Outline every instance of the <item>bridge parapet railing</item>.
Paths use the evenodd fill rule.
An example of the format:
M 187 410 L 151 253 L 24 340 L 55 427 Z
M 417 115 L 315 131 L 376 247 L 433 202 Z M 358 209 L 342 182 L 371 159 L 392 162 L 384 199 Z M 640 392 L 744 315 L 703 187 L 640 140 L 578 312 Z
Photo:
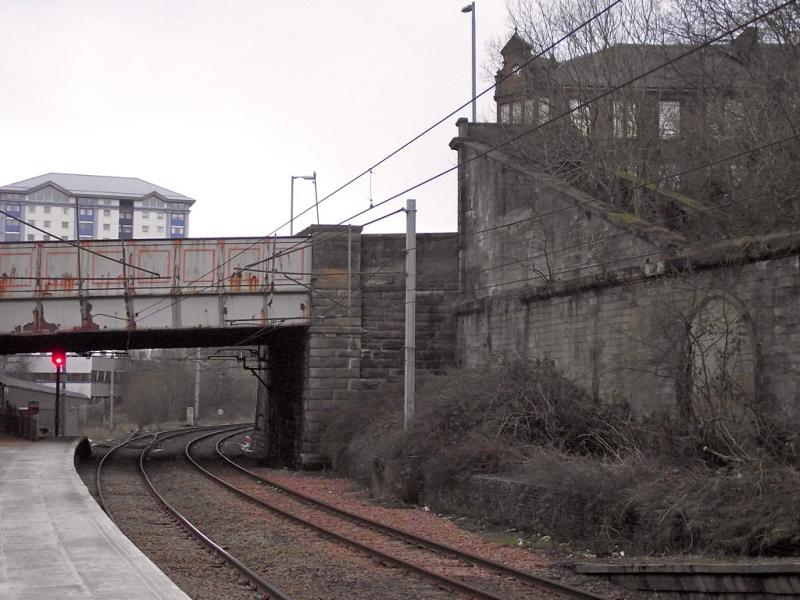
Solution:
M 311 251 L 308 237 L 287 238 L 250 238 L 80 241 L 80 245 L 61 241 L 0 243 L 0 334 L 35 335 L 46 333 L 158 329 L 215 328 L 274 325 L 303 325 L 309 318 L 309 293 L 311 282 Z
M 310 251 L 305 238 L 251 238 L 191 239 L 171 240 L 89 240 L 80 242 L 80 251 L 74 243 L 56 241 L 46 242 L 0 242 L 0 299 L 57 297 L 73 297 L 82 294 L 93 297 L 132 295 L 185 295 L 231 293 L 235 294 L 301 292 L 310 284 Z

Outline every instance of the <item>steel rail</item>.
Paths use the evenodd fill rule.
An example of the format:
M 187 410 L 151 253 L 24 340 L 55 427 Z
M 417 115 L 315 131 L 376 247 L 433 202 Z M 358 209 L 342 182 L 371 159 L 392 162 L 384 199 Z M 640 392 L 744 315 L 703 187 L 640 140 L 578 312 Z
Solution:
M 306 519 L 279 508 L 259 498 L 253 496 L 212 473 L 199 464 L 191 455 L 191 450 L 194 445 L 218 433 L 210 433 L 198 437 L 188 443 L 185 449 L 185 455 L 188 461 L 208 477 L 241 497 L 262 507 L 288 520 L 317 532 L 321 536 L 338 543 L 345 545 L 378 559 L 395 565 L 423 576 L 453 591 L 464 593 L 471 598 L 479 598 L 487 600 L 505 600 L 505 598 L 438 573 L 386 553 L 373 547 L 342 535 Z
M 459 549 L 427 538 L 421 537 L 406 531 L 337 507 L 321 500 L 316 499 L 290 489 L 268 478 L 259 475 L 240 465 L 222 452 L 221 445 L 242 432 L 236 432 L 220 438 L 216 445 L 216 453 L 231 466 L 260 482 L 264 483 L 298 500 L 369 528 L 373 529 L 411 544 L 452 556 L 459 559 L 515 578 L 529 584 L 571 597 L 589 600 L 608 600 L 603 596 L 583 590 L 489 559 Z
M 211 550 L 223 558 L 243 574 L 260 591 L 273 600 L 292 600 L 292 598 L 271 584 L 206 535 L 173 506 L 159 493 L 144 466 L 145 460 L 151 449 L 160 440 L 156 439 L 141 451 L 139 458 L 139 470 L 153 495 L 187 530 Z M 239 425 L 234 428 L 228 427 L 212 433 L 212 435 L 230 431 L 231 429 L 242 430 L 243 426 Z M 248 424 L 247 429 L 253 427 Z M 191 431 L 187 433 L 197 433 Z
M 133 434 L 126 440 L 110 448 L 101 458 L 97 466 L 95 474 L 95 481 L 98 498 L 98 503 L 103 511 L 113 520 L 113 518 L 107 507 L 104 495 L 102 490 L 101 475 L 103 467 L 108 459 L 119 450 L 123 447 L 135 441 L 152 436 L 157 436 L 159 432 L 152 432 L 137 436 Z
M 161 431 L 149 432 L 141 434 L 132 433 L 126 440 L 110 448 L 103 456 L 98 463 L 95 474 L 95 480 L 98 498 L 98 503 L 104 512 L 113 519 L 113 517 L 107 508 L 104 495 L 102 491 L 101 478 L 101 473 L 106 461 L 120 449 L 134 442 L 153 436 L 157 438 L 159 435 L 173 437 L 170 434 L 182 432 L 183 433 L 193 432 L 211 429 L 219 429 L 221 426 L 201 426 L 203 427 L 178 428 Z M 241 429 L 248 426 L 244 424 L 240 424 Z

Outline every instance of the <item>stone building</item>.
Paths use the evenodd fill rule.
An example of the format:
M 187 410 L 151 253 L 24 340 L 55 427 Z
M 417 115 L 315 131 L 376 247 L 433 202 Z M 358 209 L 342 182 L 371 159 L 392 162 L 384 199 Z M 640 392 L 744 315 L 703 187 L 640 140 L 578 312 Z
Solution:
M 506 136 L 514 137 L 527 128 L 538 130 L 518 143 L 514 151 L 590 195 L 606 195 L 615 206 L 676 231 L 692 227 L 694 214 L 719 208 L 749 210 L 742 197 L 771 187 L 773 203 L 796 218 L 799 209 L 793 189 L 784 183 L 800 184 L 795 169 L 785 168 L 797 159 L 791 144 L 771 148 L 769 155 L 747 154 L 726 160 L 739 152 L 746 152 L 795 131 L 800 118 L 800 49 L 787 44 L 762 43 L 757 30 L 751 27 L 730 42 L 701 47 L 678 44 L 616 44 L 602 50 L 562 60 L 534 56 L 532 47 L 516 32 L 501 51 L 503 63 L 496 75 L 497 120 Z M 742 229 L 740 214 L 728 219 L 716 217 L 719 229 L 752 232 L 752 225 Z M 747 214 L 765 233 L 782 224 L 758 214 Z M 644 181 L 656 183 L 627 192 L 622 190 Z
M 726 124 L 714 125 L 707 107 L 738 101 L 748 108 L 753 97 L 729 95 L 735 81 L 715 98 L 655 79 L 621 97 L 609 96 L 590 109 L 588 122 L 569 114 L 549 126 L 536 127 L 567 109 L 577 88 L 568 86 L 566 77 L 594 58 L 565 65 L 537 59 L 518 76 L 503 81 L 497 90 L 498 124 L 458 122 L 458 135 L 450 144 L 459 154 L 459 253 L 458 358 L 466 367 L 488 360 L 547 357 L 602 402 L 625 401 L 641 414 L 663 411 L 689 415 L 703 422 L 721 418 L 743 421 L 760 411 L 800 418 L 798 383 L 800 368 L 800 228 L 794 212 L 800 200 L 790 167 L 797 141 L 787 149 L 775 144 L 773 155 L 750 158 L 739 172 L 745 183 L 729 182 L 724 194 L 715 192 L 709 182 L 721 172 L 699 167 L 723 150 L 735 154 L 744 138 L 733 139 L 727 149 L 714 138 Z M 746 37 L 724 49 L 734 72 L 764 64 Z M 530 58 L 531 48 L 516 33 L 504 49 L 500 77 Z M 635 141 L 640 163 L 634 174 L 624 165 L 626 143 Z M 676 171 L 694 169 L 686 179 L 659 178 L 666 164 Z M 660 47 L 635 51 L 653 57 L 680 50 Z M 623 137 L 616 154 L 589 151 L 590 147 L 607 148 Z M 689 148 L 717 144 L 712 154 L 694 154 Z M 763 143 L 786 123 L 758 132 Z M 630 76 L 647 69 L 655 59 L 628 68 Z M 608 52 L 618 57 L 632 49 L 615 47 Z M 782 195 L 771 181 L 781 174 Z M 719 161 L 730 177 L 732 165 Z

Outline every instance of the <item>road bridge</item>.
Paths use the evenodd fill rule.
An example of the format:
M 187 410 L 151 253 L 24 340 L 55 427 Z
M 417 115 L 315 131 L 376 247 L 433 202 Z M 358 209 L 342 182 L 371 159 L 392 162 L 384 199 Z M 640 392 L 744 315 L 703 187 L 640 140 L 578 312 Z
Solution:
M 311 252 L 307 238 L 255 238 L 17 242 L 0 243 L 0 353 L 48 351 L 57 348 L 69 351 L 222 345 L 234 343 L 259 330 L 308 324 Z
M 0 243 L 0 353 L 148 348 L 226 346 L 258 346 L 257 355 L 247 360 L 259 377 L 255 445 L 269 463 L 291 465 L 317 462 L 320 453 L 319 442 L 324 421 L 331 412 L 352 406 L 387 382 L 402 382 L 405 298 L 405 234 L 362 235 L 360 227 L 316 225 L 291 238 L 263 238 L 101 241 L 81 242 L 79 251 L 72 242 Z M 456 305 L 458 297 L 458 237 L 452 233 L 417 235 L 417 315 L 416 364 L 419 371 L 441 372 L 456 362 Z

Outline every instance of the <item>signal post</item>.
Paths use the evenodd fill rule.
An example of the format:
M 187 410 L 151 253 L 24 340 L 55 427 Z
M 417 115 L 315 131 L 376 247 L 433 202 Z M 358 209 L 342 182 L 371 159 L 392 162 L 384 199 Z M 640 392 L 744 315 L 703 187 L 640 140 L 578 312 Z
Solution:
M 56 368 L 56 387 L 55 406 L 54 429 L 54 433 L 55 437 L 58 437 L 60 433 L 60 425 L 61 375 L 66 363 L 66 354 L 62 351 L 53 351 L 51 354 L 51 361 Z

